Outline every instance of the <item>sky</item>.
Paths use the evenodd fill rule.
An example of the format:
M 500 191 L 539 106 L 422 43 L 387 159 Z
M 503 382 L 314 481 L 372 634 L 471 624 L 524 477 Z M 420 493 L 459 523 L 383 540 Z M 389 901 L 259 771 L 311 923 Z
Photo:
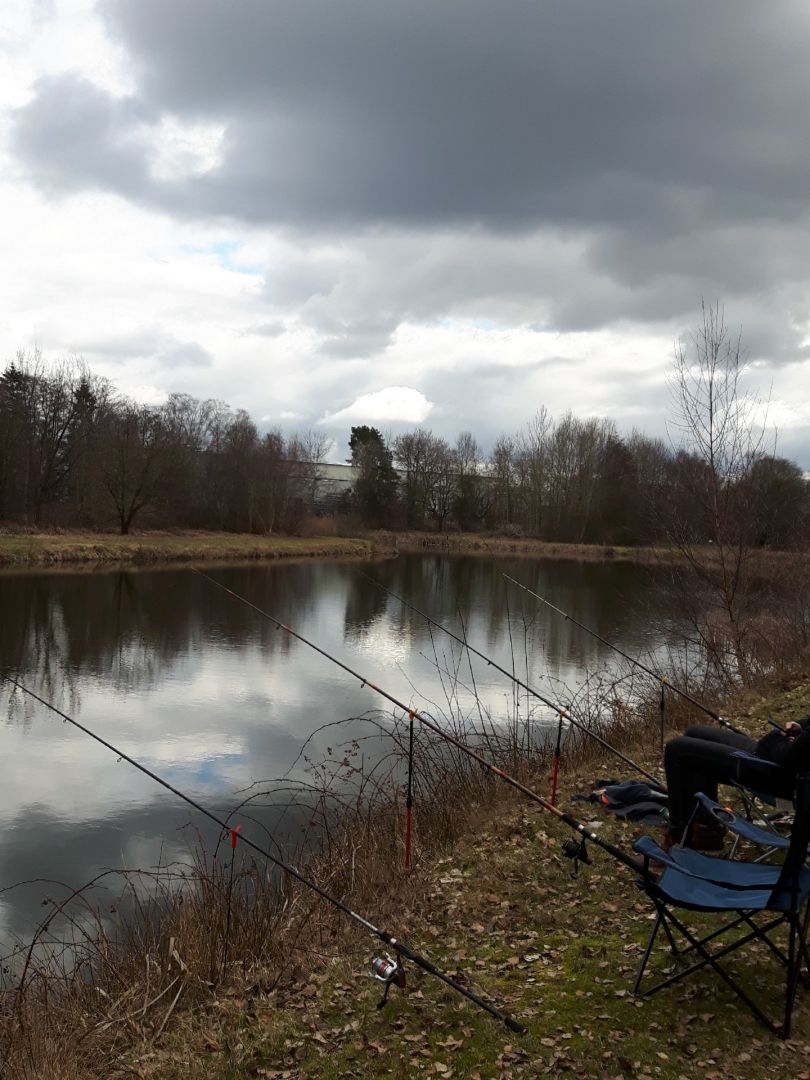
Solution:
M 369 423 L 392 435 L 420 424 L 451 440 L 470 429 L 488 451 L 499 434 L 517 432 L 539 409 L 613 418 L 619 429 L 675 439 L 670 383 L 674 345 L 698 325 L 702 301 L 720 303 L 750 362 L 744 387 L 769 402 L 766 421 L 778 431 L 778 452 L 810 468 L 810 7 L 801 0 L 498 0 L 2 0 L 0 18 L 0 364 L 21 349 L 39 348 L 49 361 L 78 355 L 127 395 L 156 404 L 176 390 L 246 408 L 262 428 L 313 429 L 332 439 L 331 457 L 343 458 L 352 424 Z

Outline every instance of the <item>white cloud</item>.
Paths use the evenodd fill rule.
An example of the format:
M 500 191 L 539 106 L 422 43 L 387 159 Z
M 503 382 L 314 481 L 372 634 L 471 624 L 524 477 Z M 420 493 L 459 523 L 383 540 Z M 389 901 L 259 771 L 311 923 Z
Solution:
M 176 181 L 195 176 L 201 176 L 217 167 L 222 162 L 222 145 L 225 132 L 225 125 L 208 123 L 186 124 L 174 117 L 163 116 L 157 125 L 144 125 L 139 134 L 150 150 L 150 174 L 158 181 Z
M 349 405 L 332 414 L 328 412 L 317 423 L 331 425 L 356 421 L 371 422 L 388 422 L 392 421 L 421 424 L 427 419 L 433 408 L 433 404 L 420 391 L 404 386 L 389 386 L 380 390 L 360 395 Z
M 132 92 L 134 85 L 130 60 L 126 49 L 111 38 L 98 16 L 96 0 L 52 0 L 46 3 L 35 0 L 3 0 L 0 10 L 0 107 L 20 106 L 29 98 L 34 80 L 43 75 L 51 76 L 64 72 L 80 71 L 97 86 L 115 94 Z

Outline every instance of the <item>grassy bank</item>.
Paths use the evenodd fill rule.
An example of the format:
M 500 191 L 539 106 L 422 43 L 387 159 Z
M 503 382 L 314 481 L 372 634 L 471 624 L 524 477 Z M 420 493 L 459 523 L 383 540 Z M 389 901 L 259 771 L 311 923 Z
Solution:
M 312 870 L 320 882 L 374 920 L 517 1016 L 530 1029 L 526 1037 L 513 1036 L 437 981 L 411 968 L 407 994 L 395 990 L 385 1011 L 375 1009 L 381 985 L 368 979 L 369 959 L 383 947 L 297 887 L 278 895 L 272 918 L 248 924 L 223 975 L 212 978 L 203 961 L 220 930 L 225 878 L 214 879 L 202 905 L 176 907 L 158 939 L 136 939 L 122 958 L 111 952 L 94 985 L 72 985 L 62 997 L 33 997 L 22 1030 L 10 1012 L 4 1031 L 15 1046 L 13 1077 L 178 1080 L 413 1077 L 502 1078 L 567 1074 L 594 1077 L 730 1078 L 810 1076 L 810 999 L 800 990 L 792 1040 L 785 1045 L 765 1032 L 711 973 L 669 989 L 649 1002 L 631 997 L 632 976 L 651 925 L 651 904 L 636 890 L 632 874 L 595 848 L 575 881 L 560 846 L 570 833 L 553 818 L 505 786 L 471 772 L 452 785 L 452 761 L 430 804 L 417 794 L 415 813 L 416 868 L 406 879 L 401 872 L 401 807 L 391 816 L 355 821 L 348 844 Z M 604 817 L 590 805 L 569 800 L 623 767 L 599 748 L 570 755 L 563 770 L 562 805 L 626 848 L 641 830 Z M 810 682 L 763 698 L 750 698 L 727 711 L 753 731 L 763 730 L 767 713 L 785 721 L 808 713 Z M 659 769 L 654 705 L 638 726 L 617 733 L 622 745 L 646 768 Z M 736 962 L 736 973 L 750 986 L 765 986 L 774 969 L 761 947 Z M 540 793 L 548 791 L 548 761 L 533 761 L 521 773 Z M 673 706 L 669 717 L 677 731 L 692 717 Z M 200 927 L 213 911 L 215 932 Z M 284 955 L 263 945 L 271 937 Z
M 318 536 L 302 537 L 266 536 L 200 531 L 172 532 L 146 531 L 125 535 L 74 531 L 46 532 L 0 532 L 0 567 L 12 567 L 120 563 L 142 564 L 180 561 L 297 558 L 366 558 L 378 555 L 427 552 L 497 556 L 521 555 L 532 558 L 574 559 L 581 561 L 601 561 L 607 559 L 642 562 L 662 561 L 666 553 L 652 548 L 611 547 L 600 545 L 558 543 L 473 534 L 371 532 L 358 537 Z
M 672 566 L 685 562 L 684 556 L 671 546 L 626 546 L 616 545 L 554 542 L 528 538 L 514 538 L 476 533 L 461 533 L 378 532 L 371 534 L 382 550 L 415 553 L 433 552 L 437 553 L 491 556 L 524 556 L 528 558 L 565 559 L 592 562 L 610 560 Z M 807 558 L 804 553 L 761 548 L 750 551 L 751 570 L 769 576 L 784 572 L 797 573 L 806 565 Z M 717 550 L 711 547 L 694 548 L 694 554 L 710 569 L 717 563 Z
M 127 1064 L 142 1077 L 205 1078 L 388 1077 L 505 1078 L 565 1074 L 604 1078 L 730 1078 L 810 1076 L 810 999 L 800 990 L 792 1039 L 786 1044 L 767 1034 L 714 975 L 705 974 L 644 1001 L 631 996 L 632 978 L 651 927 L 651 904 L 635 889 L 634 875 L 592 847 L 592 864 L 572 880 L 570 862 L 561 855 L 561 841 L 569 834 L 551 817 L 507 789 L 498 788 L 490 804 L 474 813 L 451 852 L 425 852 L 411 881 L 398 880 L 397 927 L 406 928 L 409 943 L 422 943 L 434 962 L 470 982 L 522 1020 L 530 1030 L 526 1037 L 513 1036 L 431 978 L 411 970 L 408 994 L 396 993 L 385 1011 L 375 1009 L 380 987 L 365 978 L 374 944 L 359 937 L 331 950 L 287 988 L 256 997 L 244 986 L 175 1026 L 157 1053 L 133 1054 Z M 584 804 L 570 802 L 571 795 L 589 791 L 597 777 L 615 774 L 615 761 L 590 754 L 566 772 L 561 806 L 594 822 L 602 835 L 627 848 L 642 830 L 613 821 Z M 807 712 L 810 684 L 804 683 L 783 694 L 751 702 L 743 722 L 759 732 L 768 712 L 785 720 Z M 747 988 L 766 988 L 775 968 L 761 946 L 733 964 Z M 652 739 L 640 738 L 634 748 L 642 764 L 655 769 L 659 764 Z M 533 777 L 539 791 L 548 789 L 544 772 Z
M 40 532 L 0 530 L 0 568 L 23 568 L 27 566 L 90 566 L 108 563 L 147 564 L 212 560 L 232 561 L 301 558 L 367 558 L 408 553 L 458 554 L 495 557 L 516 556 L 538 559 L 567 559 L 592 562 L 611 560 L 663 565 L 679 563 L 679 553 L 663 547 L 635 547 L 553 542 L 472 533 L 364 532 L 355 537 L 334 536 L 335 521 L 325 518 L 324 530 L 331 534 L 301 537 L 228 533 L 191 530 L 182 532 L 145 531 L 123 536 L 117 534 L 73 531 Z M 753 553 L 753 570 L 772 576 L 787 571 L 795 574 L 807 559 L 795 553 L 764 550 Z M 710 548 L 701 554 L 710 567 L 716 553 Z
M 379 532 L 373 534 L 380 546 L 402 552 L 417 553 L 430 552 L 498 556 L 526 556 L 531 558 L 572 559 L 583 561 L 601 561 L 607 559 L 641 562 L 655 562 L 665 557 L 665 550 L 648 547 L 635 547 L 594 544 L 553 542 L 529 538 L 515 538 L 477 533 Z
M 375 554 L 375 544 L 371 540 L 334 537 L 307 538 L 190 531 L 186 532 L 140 532 L 127 536 L 81 532 L 0 534 L 0 567 L 51 566 L 55 565 L 120 563 L 139 564 L 217 560 L 264 560 L 298 558 L 368 558 Z

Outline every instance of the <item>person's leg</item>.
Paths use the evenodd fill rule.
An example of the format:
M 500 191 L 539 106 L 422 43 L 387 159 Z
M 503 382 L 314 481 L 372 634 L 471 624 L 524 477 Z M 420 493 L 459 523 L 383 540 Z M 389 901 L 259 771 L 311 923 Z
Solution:
M 736 777 L 737 760 L 732 757 L 735 746 L 692 735 L 675 737 L 667 743 L 665 750 L 665 767 L 669 800 L 670 831 L 677 836 L 683 832 L 695 812 L 695 794 L 701 791 L 716 801 L 718 784 Z
M 743 750 L 748 754 L 756 756 L 757 743 L 746 735 L 715 726 L 707 725 L 695 725 L 689 727 L 685 733 L 686 737 L 713 743 L 721 743 L 729 747 L 732 752 L 731 764 L 734 770 L 727 779 L 735 780 L 744 786 L 763 794 L 784 798 L 792 798 L 795 786 L 795 780 L 790 774 L 766 761 L 752 761 L 733 757 L 733 750 Z M 718 775 L 717 780 L 722 784 L 723 778 Z
M 782 767 L 776 766 L 767 761 L 750 761 L 737 759 L 734 779 L 743 786 L 759 794 L 791 800 L 794 796 L 796 784 L 795 776 L 788 772 Z
M 691 725 L 684 734 L 688 737 L 701 739 L 717 743 L 722 743 L 734 749 L 742 750 L 749 753 L 754 753 L 756 748 L 756 741 L 744 734 L 729 730 L 718 725 Z

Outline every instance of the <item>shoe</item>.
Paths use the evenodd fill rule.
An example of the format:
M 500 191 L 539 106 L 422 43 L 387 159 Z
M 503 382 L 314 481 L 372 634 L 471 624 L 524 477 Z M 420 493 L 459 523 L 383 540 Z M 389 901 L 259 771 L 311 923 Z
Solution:
M 705 852 L 715 852 L 720 851 L 724 848 L 726 831 L 724 827 L 717 825 L 707 825 L 700 822 L 694 822 L 689 831 L 686 842 L 686 846 L 694 850 Z
M 682 834 L 673 832 L 669 827 L 664 832 L 660 845 L 665 852 L 669 853 L 673 846 L 680 846 Z

